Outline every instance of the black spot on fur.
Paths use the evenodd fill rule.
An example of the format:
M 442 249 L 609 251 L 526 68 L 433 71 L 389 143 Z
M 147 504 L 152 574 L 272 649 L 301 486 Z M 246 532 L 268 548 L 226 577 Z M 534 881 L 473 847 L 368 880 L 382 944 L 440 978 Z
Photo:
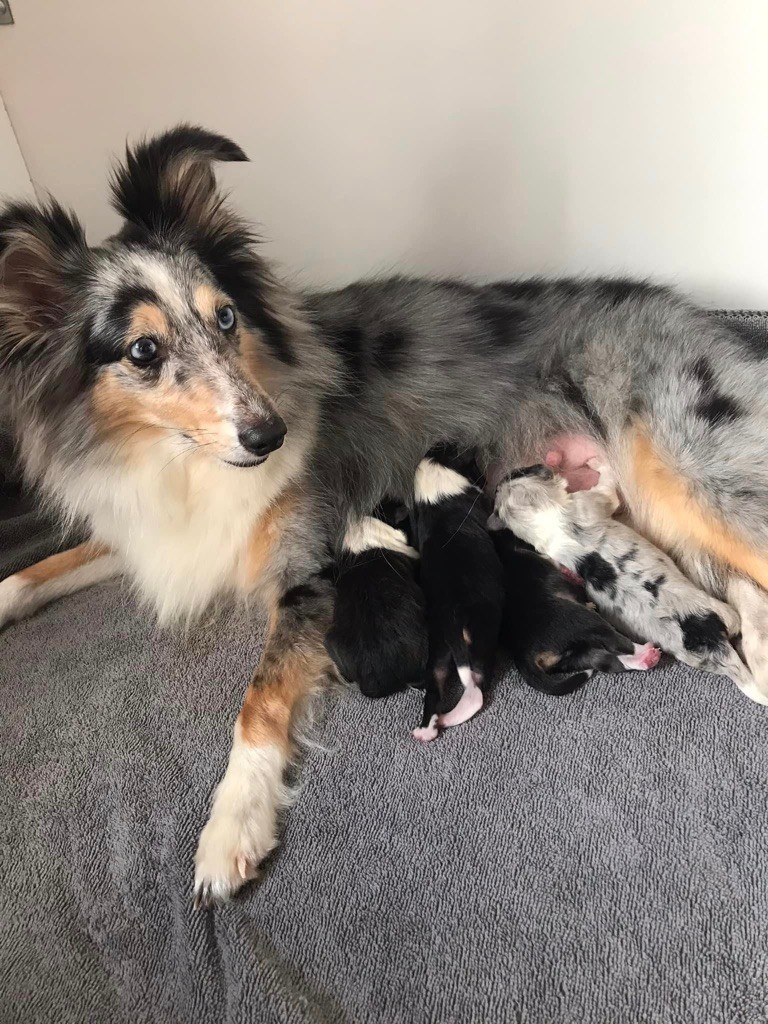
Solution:
M 744 414 L 741 406 L 735 399 L 724 394 L 718 390 L 714 371 L 711 362 L 706 357 L 702 357 L 689 366 L 690 371 L 700 384 L 700 397 L 694 408 L 695 413 L 713 427 L 726 423 L 732 422 Z
M 511 346 L 522 337 L 525 325 L 529 319 L 528 315 L 522 307 L 495 301 L 486 294 L 479 298 L 475 308 L 475 313 L 483 328 L 486 336 L 495 346 L 504 347 Z
M 549 285 L 541 279 L 534 278 L 526 280 L 513 282 L 497 282 L 489 286 L 487 290 L 494 292 L 508 300 L 521 302 L 533 301 L 538 300 Z
M 622 572 L 625 571 L 627 564 L 634 559 L 638 552 L 638 545 L 634 545 L 624 554 L 615 560 L 618 571 Z
M 529 476 L 536 477 L 546 480 L 551 480 L 555 476 L 554 472 L 551 468 L 541 464 L 538 464 L 513 470 L 506 475 L 504 479 L 510 481 L 520 478 Z
M 684 645 L 687 650 L 699 654 L 709 652 L 715 652 L 723 648 L 726 641 L 726 630 L 723 622 L 715 612 L 691 614 L 683 618 L 678 618 L 683 634 Z
M 715 378 L 711 363 L 707 357 L 701 357 L 689 366 L 689 370 L 693 377 L 698 380 L 705 389 L 710 390 L 714 389 L 715 385 Z
M 650 593 L 654 599 L 658 599 L 660 587 L 666 582 L 666 576 L 662 573 L 653 581 L 645 581 L 643 584 L 644 589 Z
M 333 331 L 331 338 L 344 363 L 347 374 L 349 384 L 352 388 L 359 387 L 364 374 L 365 355 L 364 350 L 364 336 L 362 328 L 358 322 L 353 322 L 339 327 Z
M 405 362 L 409 345 L 409 334 L 403 329 L 389 329 L 382 332 L 375 340 L 375 359 L 378 366 L 384 371 L 393 372 L 400 368 Z
M 614 567 L 597 552 L 592 552 L 579 560 L 576 567 L 578 574 L 596 589 L 607 591 L 613 589 L 617 580 L 617 573 Z
M 175 376 L 175 381 L 179 386 L 183 386 L 188 382 L 190 375 L 188 368 L 183 365 L 176 367 Z
M 695 407 L 696 414 L 706 420 L 710 425 L 715 426 L 725 423 L 729 423 L 734 421 L 744 414 L 740 404 L 734 399 L 720 393 L 716 392 L 704 395 Z
M 310 584 L 301 584 L 291 588 L 284 593 L 279 602 L 281 608 L 286 609 L 290 609 L 300 607 L 307 602 L 315 599 L 319 596 L 319 592 L 317 588 Z

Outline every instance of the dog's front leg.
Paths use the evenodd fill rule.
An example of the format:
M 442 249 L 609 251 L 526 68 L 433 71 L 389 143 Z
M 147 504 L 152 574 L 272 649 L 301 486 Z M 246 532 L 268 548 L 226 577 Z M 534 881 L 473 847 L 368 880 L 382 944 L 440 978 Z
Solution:
M 227 770 L 214 795 L 211 813 L 200 839 L 196 859 L 195 886 L 195 907 L 208 906 L 218 900 L 225 900 L 257 873 L 259 865 L 277 844 L 277 814 L 289 801 L 290 794 L 283 777 L 295 749 L 295 729 L 307 700 L 332 675 L 332 663 L 322 642 L 331 622 L 333 603 L 332 589 L 326 581 L 318 577 L 284 592 L 271 611 L 268 637 L 262 660 L 248 690 L 234 729 L 234 736 Z

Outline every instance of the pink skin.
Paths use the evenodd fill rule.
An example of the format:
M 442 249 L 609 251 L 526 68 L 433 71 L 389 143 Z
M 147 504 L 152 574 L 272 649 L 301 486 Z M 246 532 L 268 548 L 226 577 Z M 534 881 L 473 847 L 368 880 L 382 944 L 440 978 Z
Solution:
M 428 725 L 423 727 L 416 728 L 412 732 L 413 737 L 418 741 L 424 743 L 430 742 L 437 738 L 439 734 L 437 726 L 438 717 L 433 715 Z
M 585 436 L 562 434 L 554 438 L 545 457 L 545 464 L 566 478 L 569 492 L 592 489 L 599 480 L 599 473 L 586 464 L 590 459 L 604 459 L 603 454 L 594 442 Z
M 655 667 L 659 662 L 661 655 L 661 650 L 649 642 L 643 645 L 634 644 L 634 655 L 619 656 L 619 660 L 627 670 L 640 670 L 644 671 Z
M 584 586 L 584 580 L 578 574 L 566 567 L 559 565 L 558 567 L 563 576 L 569 581 L 579 586 Z

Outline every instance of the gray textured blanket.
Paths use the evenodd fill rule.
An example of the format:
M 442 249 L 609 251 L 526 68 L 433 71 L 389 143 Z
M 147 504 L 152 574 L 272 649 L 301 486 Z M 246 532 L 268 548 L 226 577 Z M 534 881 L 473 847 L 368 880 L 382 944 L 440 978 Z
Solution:
M 421 710 L 415 692 L 374 704 L 348 690 L 331 701 L 301 771 L 302 796 L 287 816 L 284 843 L 264 881 L 222 909 L 203 914 L 191 911 L 192 861 L 211 792 L 224 767 L 232 723 L 260 646 L 259 625 L 240 613 L 182 636 L 159 633 L 115 583 L 77 595 L 0 634 L 0 693 L 3 735 L 0 745 L 0 1022 L 118 1022 L 428 1024 L 621 1024 L 633 1022 L 758 1024 L 768 1020 L 768 715 L 725 680 L 671 667 L 648 674 L 598 678 L 579 694 L 555 701 L 527 689 L 510 673 L 500 682 L 493 705 L 474 721 L 424 749 L 408 735 Z M 0 576 L 50 551 L 57 540 L 5 484 L 0 525 Z

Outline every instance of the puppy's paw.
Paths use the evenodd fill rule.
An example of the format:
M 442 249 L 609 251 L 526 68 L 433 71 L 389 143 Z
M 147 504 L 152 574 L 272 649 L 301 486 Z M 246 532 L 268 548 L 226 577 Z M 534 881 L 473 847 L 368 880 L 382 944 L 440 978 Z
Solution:
M 285 787 L 282 780 L 284 757 L 277 747 L 249 747 L 236 739 L 225 776 L 216 791 L 210 817 L 200 837 L 196 858 L 194 905 L 196 909 L 211 907 L 215 902 L 225 901 L 244 884 L 257 876 L 259 865 L 277 845 L 277 818 L 279 809 L 287 803 Z
M 438 718 L 437 714 L 434 714 L 427 725 L 416 728 L 412 732 L 413 738 L 420 742 L 425 743 L 433 741 L 438 737 L 439 733 L 437 726 Z
M 8 624 L 25 617 L 34 610 L 31 598 L 31 593 L 34 588 L 18 574 L 13 574 L 0 582 L 0 629 Z
M 626 669 L 631 670 L 635 670 L 646 671 L 656 666 L 661 658 L 661 651 L 650 642 L 643 645 L 634 644 L 634 651 L 632 655 L 627 655 L 619 656 L 619 660 Z

